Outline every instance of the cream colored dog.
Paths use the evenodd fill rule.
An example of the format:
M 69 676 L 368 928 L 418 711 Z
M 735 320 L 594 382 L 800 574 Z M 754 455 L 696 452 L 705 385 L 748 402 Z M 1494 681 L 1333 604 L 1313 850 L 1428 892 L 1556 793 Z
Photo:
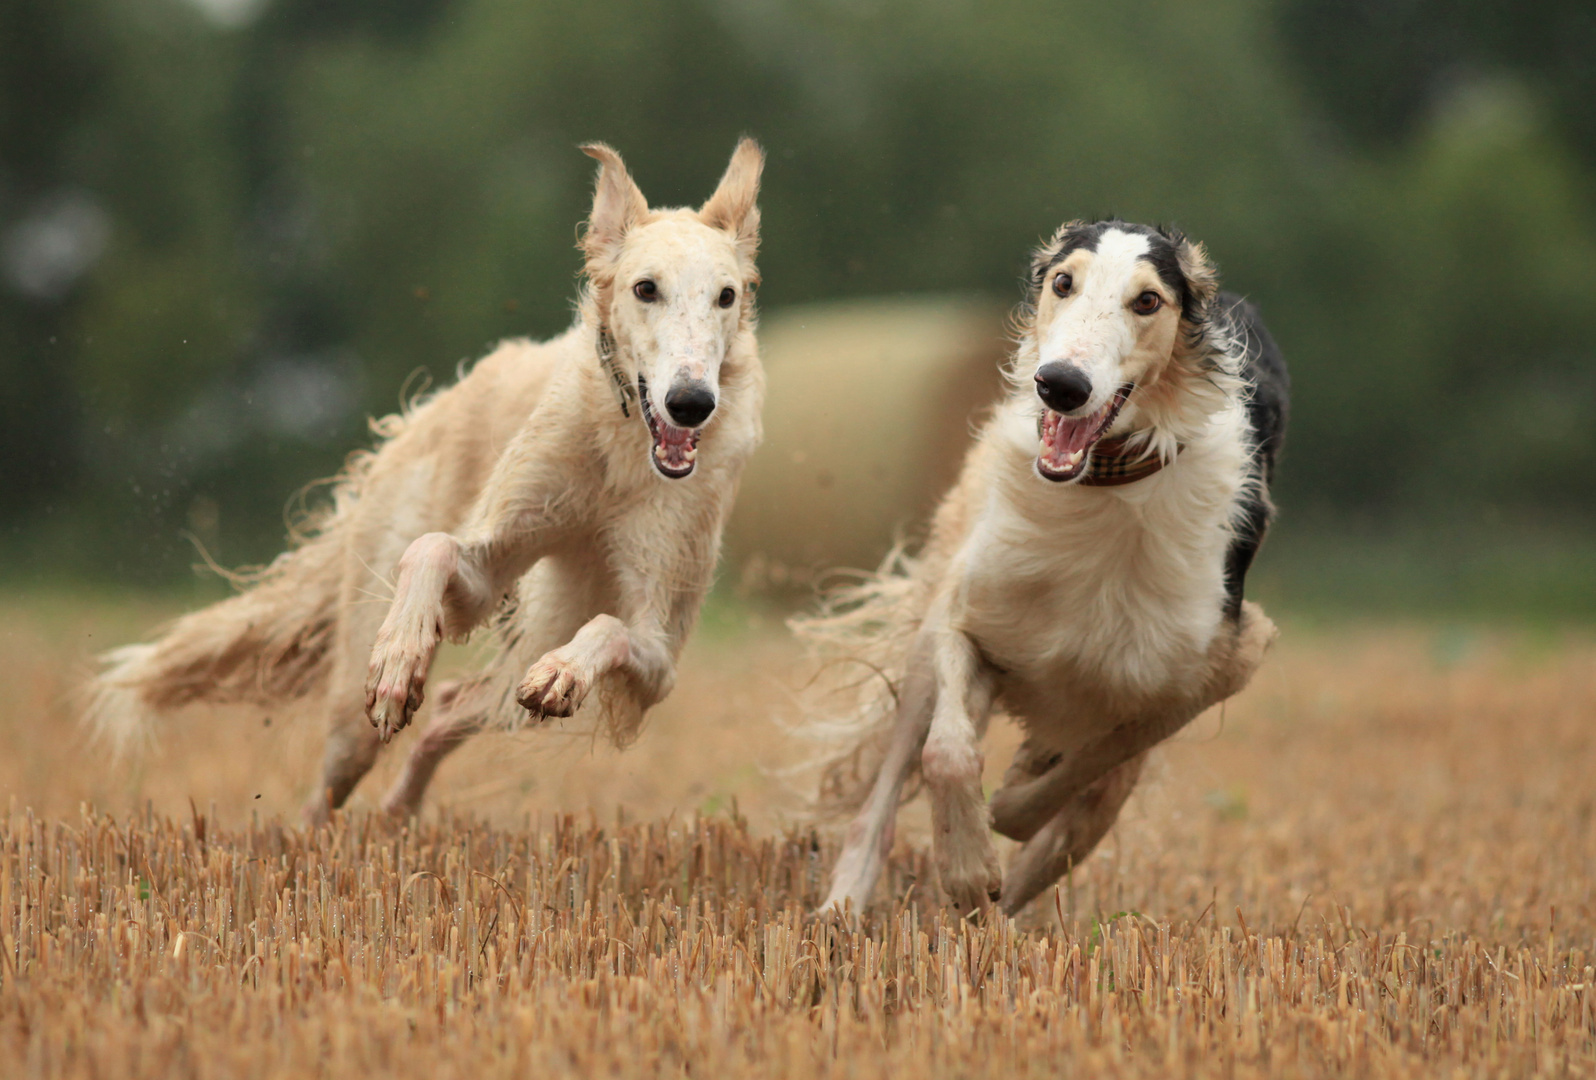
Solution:
M 982 429 L 919 557 L 844 594 L 828 616 L 797 623 L 799 630 L 888 674 L 893 694 L 867 697 L 861 748 L 879 763 L 841 854 L 826 905 L 861 905 L 881 873 L 905 783 L 918 768 L 931 797 L 936 866 L 950 902 L 967 912 L 997 901 L 1014 913 L 1088 853 L 1114 822 L 1149 749 L 1204 710 L 1245 687 L 1276 631 L 1260 609 L 1241 600 L 1244 575 L 1272 514 L 1266 491 L 1285 423 L 1286 379 L 1284 364 L 1253 308 L 1217 293 L 1215 275 L 1201 247 L 1176 234 L 1116 221 L 1068 224 L 1037 254 L 1033 297 L 1023 309 L 1009 395 Z M 982 790 L 981 737 L 994 707 L 1022 724 L 1027 740 L 989 808 Z M 1027 842 L 1002 875 L 990 829 Z M 840 764 L 831 777 L 835 791 L 850 779 Z
M 241 595 L 180 619 L 156 642 L 117 650 L 97 682 L 90 716 L 101 729 L 125 736 L 151 715 L 192 702 L 244 702 L 265 710 L 313 693 L 322 696 L 330 727 L 323 775 L 304 812 L 315 821 L 342 804 L 386 743 L 412 720 L 440 639 L 460 639 L 498 613 L 500 655 L 475 677 L 439 689 L 436 712 L 383 805 L 392 812 L 414 812 L 442 757 L 489 723 L 570 716 L 592 697 L 616 741 L 630 739 L 646 711 L 672 690 L 676 661 L 708 588 L 742 469 L 760 440 L 764 382 L 754 334 L 761 149 L 744 139 L 713 196 L 698 209 L 651 210 L 614 150 L 597 143 L 582 148 L 601 163 L 590 219 L 582 239 L 586 276 L 576 325 L 548 343 L 508 342 L 483 359 L 457 385 L 375 426 L 388 440 L 375 452 L 357 456 L 336 485 L 334 507 L 300 544 L 252 578 Z M 391 607 L 371 600 L 397 572 Z

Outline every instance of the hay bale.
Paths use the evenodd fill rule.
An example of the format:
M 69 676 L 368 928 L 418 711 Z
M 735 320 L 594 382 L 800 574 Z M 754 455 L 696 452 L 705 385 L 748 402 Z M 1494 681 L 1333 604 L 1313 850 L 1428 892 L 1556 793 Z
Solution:
M 766 441 L 748 468 L 727 534 L 728 575 L 742 590 L 755 592 L 809 584 L 818 572 L 838 567 L 874 567 L 899 535 L 918 536 L 939 495 L 955 477 L 969 441 L 973 423 L 1000 394 L 999 364 L 1006 350 L 1003 306 L 983 297 L 931 296 L 812 305 L 780 311 L 763 319 L 760 334 L 769 387 L 765 413 Z

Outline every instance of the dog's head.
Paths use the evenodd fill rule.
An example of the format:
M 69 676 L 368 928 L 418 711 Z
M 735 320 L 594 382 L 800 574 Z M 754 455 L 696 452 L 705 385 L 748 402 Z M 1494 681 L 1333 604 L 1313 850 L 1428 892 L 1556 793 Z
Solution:
M 1181 362 L 1201 342 L 1218 281 L 1202 247 L 1176 232 L 1111 220 L 1067 223 L 1037 252 L 1032 268 L 1032 304 L 1023 333 L 1021 356 L 1035 360 L 1015 377 L 1030 379 L 1038 403 L 1041 444 L 1035 468 L 1043 478 L 1058 482 L 1077 480 L 1084 472 L 1091 447 L 1113 427 L 1124 411 L 1168 391 L 1167 383 L 1184 370 Z
M 651 210 L 617 153 L 605 144 L 588 144 L 581 148 L 600 163 L 592 211 L 581 241 L 586 271 L 603 331 L 608 334 L 620 376 L 637 387 L 652 440 L 651 459 L 660 475 L 676 480 L 693 473 L 700 433 L 711 419 L 719 402 L 721 366 L 738 335 L 749 328 L 753 315 L 752 290 L 759 280 L 755 262 L 759 235 L 758 189 L 764 158 L 757 142 L 741 139 L 714 194 L 698 209 Z

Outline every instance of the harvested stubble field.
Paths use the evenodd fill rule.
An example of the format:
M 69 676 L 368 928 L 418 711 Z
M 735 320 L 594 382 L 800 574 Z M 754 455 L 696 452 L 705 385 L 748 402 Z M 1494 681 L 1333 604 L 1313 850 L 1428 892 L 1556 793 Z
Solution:
M 0 782 L 11 803 L 0 833 L 0 1076 L 11 1077 L 566 1076 L 658 1077 L 1035 1076 L 1596 1076 L 1596 724 L 1596 647 L 1586 635 L 1460 634 L 1421 629 L 1292 630 L 1252 690 L 1171 743 L 1109 842 L 1056 893 L 1016 922 L 955 922 L 937 909 L 920 830 L 906 828 L 884 894 L 856 929 L 808 917 L 836 847 L 830 835 L 790 823 L 791 796 L 769 770 L 802 752 L 766 719 L 788 707 L 791 656 L 778 635 L 721 624 L 694 645 L 680 688 L 640 743 L 621 757 L 578 741 L 481 739 L 441 776 L 435 813 L 404 828 L 357 809 L 310 835 L 285 818 L 314 749 L 313 733 L 283 717 L 268 730 L 204 716 L 181 721 L 133 772 L 86 752 L 63 698 L 88 631 L 139 623 L 145 613 L 56 613 L 13 602 L 5 612 Z M 1000 771 L 1013 733 L 996 730 L 989 768 Z

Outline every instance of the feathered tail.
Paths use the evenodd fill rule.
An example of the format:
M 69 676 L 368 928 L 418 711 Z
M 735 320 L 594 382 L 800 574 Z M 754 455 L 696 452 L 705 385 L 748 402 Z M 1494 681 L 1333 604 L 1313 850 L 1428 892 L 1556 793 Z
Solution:
M 929 588 L 919 573 L 919 561 L 906 555 L 899 545 L 888 554 L 876 572 L 824 593 L 817 613 L 788 620 L 791 630 L 808 645 L 820 666 L 810 686 L 812 697 L 803 733 L 823 745 L 821 777 L 813 808 L 822 817 L 849 813 L 863 804 L 875 779 L 890 740 L 898 698 L 911 647 L 928 604 Z
M 251 705 L 266 708 L 310 694 L 325 685 L 337 629 L 339 592 L 344 552 L 344 529 L 373 453 L 354 454 L 346 468 L 333 482 L 333 505 L 294 529 L 295 546 L 261 569 L 226 574 L 242 590 L 238 595 L 176 619 L 153 642 L 124 646 L 101 655 L 105 667 L 89 684 L 85 719 L 97 736 L 110 740 L 120 751 L 147 734 L 152 723 L 162 715 L 194 703 Z

